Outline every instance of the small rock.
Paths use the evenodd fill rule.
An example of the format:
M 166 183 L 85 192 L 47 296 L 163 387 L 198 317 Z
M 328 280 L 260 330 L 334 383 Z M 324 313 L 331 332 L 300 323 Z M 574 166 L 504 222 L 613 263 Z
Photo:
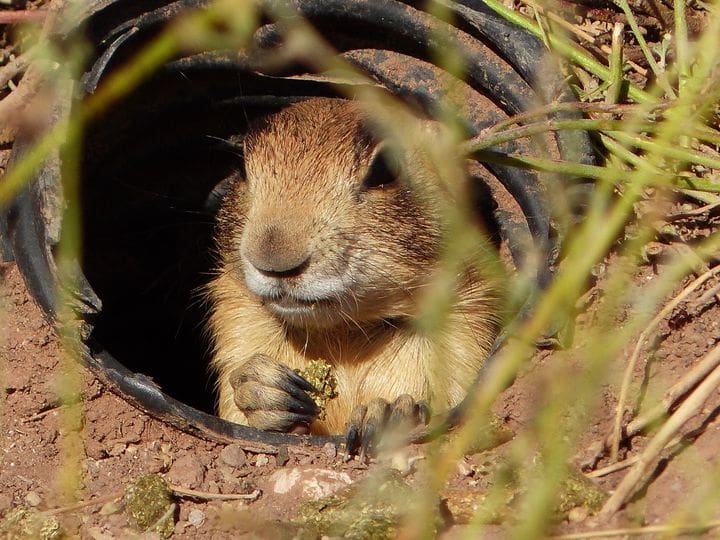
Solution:
M 220 451 L 219 458 L 222 462 L 230 466 L 237 468 L 244 466 L 247 460 L 246 454 L 240 446 L 236 444 L 230 444 Z
M 387 471 L 383 474 L 373 474 L 353 485 L 347 486 L 330 496 L 314 501 L 304 501 L 297 510 L 293 523 L 308 526 L 315 530 L 321 535 L 334 538 L 364 538 L 384 539 L 405 537 L 401 523 L 418 508 L 413 502 L 415 493 L 411 487 L 405 483 L 397 472 Z M 436 537 L 441 521 L 439 512 L 434 515 L 426 513 L 428 527 L 422 532 L 429 537 Z
M 42 501 L 42 500 L 38 493 L 34 491 L 29 491 L 26 495 L 24 499 L 27 504 L 32 507 L 38 507 Z
M 323 446 L 322 450 L 325 455 L 330 458 L 333 459 L 337 456 L 337 449 L 335 445 L 335 444 L 328 442 Z
M 168 472 L 166 478 L 170 483 L 180 485 L 184 487 L 194 488 L 199 486 L 203 481 L 205 472 L 203 466 L 197 458 L 193 454 L 188 454 L 179 458 L 173 463 Z
M 267 455 L 263 454 L 258 454 L 256 458 L 255 466 L 257 467 L 261 467 L 265 466 L 269 463 L 269 459 Z
M 465 459 L 461 459 L 457 464 L 457 472 L 462 476 L 468 477 L 473 475 L 474 471 L 472 467 Z
M 403 449 L 392 453 L 390 460 L 390 464 L 391 468 L 397 470 L 402 474 L 406 474 L 410 472 L 412 467 L 406 451 Z
M 586 520 L 590 513 L 588 508 L 584 506 L 579 506 L 581 507 L 576 507 L 570 510 L 567 517 L 570 522 L 581 522 Z
M 276 462 L 278 466 L 284 466 L 288 463 L 289 459 L 289 454 L 287 446 L 283 445 L 280 446 L 276 455 Z
M 124 508 L 124 504 L 121 498 L 104 504 L 99 510 L 99 514 L 103 516 L 107 516 L 115 514 L 120 512 Z
M 270 478 L 274 493 L 279 494 L 296 493 L 304 498 L 317 499 L 328 496 L 339 489 L 353 483 L 348 473 L 325 469 L 303 469 L 294 468 L 290 469 L 278 469 Z
M 192 525 L 196 527 L 201 527 L 205 520 L 205 513 L 198 509 L 192 509 L 189 513 L 188 518 L 188 522 Z
M 206 491 L 210 493 L 220 493 L 220 489 L 219 484 L 215 481 L 209 481 L 211 482 L 207 482 Z
M 109 451 L 108 454 L 111 456 L 116 457 L 122 455 L 125 451 L 127 447 L 128 446 L 124 443 L 115 443 Z

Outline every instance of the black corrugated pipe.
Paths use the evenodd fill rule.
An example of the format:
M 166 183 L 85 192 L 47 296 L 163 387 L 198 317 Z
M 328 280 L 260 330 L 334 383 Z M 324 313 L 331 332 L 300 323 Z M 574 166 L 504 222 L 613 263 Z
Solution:
M 83 143 L 82 208 L 84 222 L 82 274 L 73 298 L 86 323 L 84 361 L 97 377 L 135 406 L 185 431 L 216 440 L 241 439 L 275 445 L 305 441 L 315 444 L 340 438 L 270 433 L 226 422 L 211 414 L 211 400 L 206 373 L 207 351 L 198 329 L 207 312 L 194 294 L 208 278 L 213 215 L 219 186 L 237 169 L 238 157 L 222 141 L 240 140 L 250 120 L 298 100 L 351 93 L 352 87 L 286 76 L 305 72 L 301 66 L 292 66 L 282 75 L 265 74 L 239 60 L 236 54 L 214 51 L 175 58 L 88 127 Z M 436 30 L 457 42 L 467 70 L 464 84 L 474 96 L 462 120 L 470 136 L 543 98 L 533 88 L 544 47 L 533 36 L 501 19 L 480 0 L 441 1 L 456 17 L 450 24 L 421 9 L 425 2 L 385 0 L 295 0 L 294 6 L 336 50 L 381 86 L 432 113 L 442 107 L 442 79 L 448 76 L 434 60 Z M 59 159 L 50 159 L 7 209 L 0 212 L 0 235 L 5 255 L 13 254 L 31 292 L 50 319 L 54 318 L 57 280 L 52 250 L 58 242 L 62 204 Z M 95 0 L 91 5 L 83 28 L 92 50 L 73 103 L 57 103 L 58 108 L 71 107 L 97 89 L 116 66 L 134 55 L 178 13 L 208 5 L 206 0 Z M 518 205 L 520 217 L 500 208 L 494 213 L 499 235 L 506 241 L 517 266 L 523 266 L 523 247 L 529 238 L 543 255 L 543 266 L 535 271 L 539 289 L 549 282 L 555 249 L 543 187 L 532 171 L 490 164 L 484 166 Z M 571 142 L 558 134 L 558 151 L 564 159 L 588 163 L 595 159 L 588 136 L 573 132 Z M 271 50 L 282 36 L 270 20 L 256 32 L 257 47 Z M 13 148 L 13 161 L 21 158 L 29 143 L 18 139 Z M 519 143 L 492 149 L 499 152 L 524 151 L 526 145 Z M 573 99 L 559 81 L 552 96 Z M 461 418 L 462 406 L 449 414 L 451 423 Z M 401 60 L 402 69 L 390 68 L 389 60 Z

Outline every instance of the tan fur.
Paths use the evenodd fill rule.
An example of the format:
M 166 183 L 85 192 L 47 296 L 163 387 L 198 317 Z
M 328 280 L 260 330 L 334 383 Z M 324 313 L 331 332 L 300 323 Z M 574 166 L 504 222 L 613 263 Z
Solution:
M 416 149 L 406 148 L 406 171 L 396 186 L 364 191 L 362 183 L 376 149 L 357 104 L 343 100 L 313 99 L 292 106 L 278 113 L 246 138 L 246 182 L 238 181 L 225 200 L 218 219 L 217 241 L 221 259 L 216 276 L 208 288 L 213 307 L 209 328 L 214 341 L 213 368 L 217 371 L 219 416 L 244 425 L 249 421 L 235 404 L 228 374 L 258 352 L 292 368 L 303 368 L 308 361 L 320 358 L 334 366 L 339 396 L 328 404 L 326 419 L 311 426 L 314 433 L 341 433 L 354 407 L 378 397 L 391 401 L 403 393 L 429 401 L 436 412 L 457 404 L 482 365 L 495 334 L 494 301 L 489 287 L 469 270 L 461 275 L 447 319 L 435 336 L 426 336 L 416 323 L 426 290 L 436 275 L 444 228 L 442 204 L 453 204 Z M 303 264 L 301 273 L 287 278 L 288 288 L 304 298 L 330 290 L 332 297 L 287 318 L 250 290 L 248 283 L 248 261 L 264 269 L 286 269 Z

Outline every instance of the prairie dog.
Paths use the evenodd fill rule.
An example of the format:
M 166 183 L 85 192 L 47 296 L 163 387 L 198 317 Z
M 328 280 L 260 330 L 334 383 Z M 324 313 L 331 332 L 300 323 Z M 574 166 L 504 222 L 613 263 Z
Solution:
M 315 434 L 341 433 L 358 407 L 381 399 L 391 403 L 403 394 L 428 402 L 435 411 L 457 405 L 482 366 L 496 332 L 495 300 L 492 288 L 469 268 L 459 278 L 443 329 L 430 337 L 416 324 L 426 292 L 436 276 L 446 227 L 443 206 L 454 202 L 418 149 L 408 148 L 396 164 L 384 144 L 374 137 L 358 104 L 341 99 L 317 98 L 294 104 L 268 117 L 244 138 L 245 176 L 231 186 L 218 215 L 216 239 L 219 256 L 217 272 L 208 289 L 212 310 L 208 328 L 214 343 L 212 366 L 217 375 L 219 417 L 264 429 L 289 431 L 306 422 Z M 337 397 L 329 401 L 322 421 L 306 398 L 307 383 L 293 372 L 320 358 L 332 366 L 337 382 Z

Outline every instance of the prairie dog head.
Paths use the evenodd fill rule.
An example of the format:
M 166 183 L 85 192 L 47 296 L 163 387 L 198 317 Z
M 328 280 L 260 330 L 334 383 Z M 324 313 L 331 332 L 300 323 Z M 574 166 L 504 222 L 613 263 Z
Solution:
M 271 116 L 245 137 L 245 179 L 236 181 L 228 194 L 219 213 L 217 237 L 224 271 L 229 273 L 274 315 L 290 326 L 305 328 L 328 328 L 340 325 L 357 326 L 370 322 L 414 315 L 423 286 L 429 281 L 438 258 L 443 228 L 441 201 L 448 197 L 417 151 L 408 148 L 401 156 L 371 134 L 358 104 L 346 100 L 317 98 L 295 104 Z

